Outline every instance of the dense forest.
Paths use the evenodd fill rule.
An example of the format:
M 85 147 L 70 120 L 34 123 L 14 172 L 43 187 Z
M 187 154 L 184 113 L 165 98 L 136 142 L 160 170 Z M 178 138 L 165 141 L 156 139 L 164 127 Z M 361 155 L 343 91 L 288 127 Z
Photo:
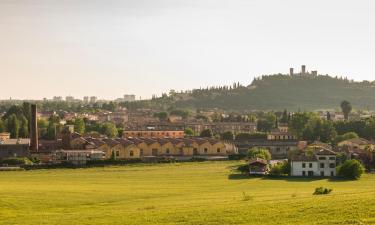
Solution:
M 333 77 L 326 75 L 312 76 L 314 75 L 306 75 L 302 76 L 298 75 L 293 76 L 279 74 L 275 75 L 265 75 L 254 79 L 250 85 L 244 86 L 238 83 L 229 86 L 211 87 L 197 89 L 179 92 L 172 91 L 168 94 L 164 94 L 160 97 L 155 96 L 150 100 L 139 101 L 125 104 L 129 108 L 173 108 L 210 109 L 216 108 L 227 110 L 275 110 L 286 109 L 295 111 L 302 110 L 332 109 L 337 108 L 342 100 L 347 100 L 351 102 L 356 109 L 375 109 L 375 83 L 367 81 L 357 82 L 340 77 Z

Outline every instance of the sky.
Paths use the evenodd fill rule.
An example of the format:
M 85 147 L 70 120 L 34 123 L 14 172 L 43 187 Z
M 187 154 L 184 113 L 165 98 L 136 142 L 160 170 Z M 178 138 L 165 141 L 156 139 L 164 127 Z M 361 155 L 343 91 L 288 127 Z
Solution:
M 247 85 L 257 76 L 264 74 L 288 73 L 290 67 L 294 67 L 298 73 L 302 64 L 307 65 L 307 70 L 318 70 L 319 74 L 341 75 L 356 80 L 375 80 L 373 66 L 375 58 L 375 0 L 305 0 L 103 0 L 0 0 L 0 99 L 39 99 L 70 95 L 80 98 L 87 95 L 107 99 L 119 98 L 124 94 L 133 94 L 144 99 L 173 89 L 177 91 L 208 86 L 224 85 L 240 82 Z

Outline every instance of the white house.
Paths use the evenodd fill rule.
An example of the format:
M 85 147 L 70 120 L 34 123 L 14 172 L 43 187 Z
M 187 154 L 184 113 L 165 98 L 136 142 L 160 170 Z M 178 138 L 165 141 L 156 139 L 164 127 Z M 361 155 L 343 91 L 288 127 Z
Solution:
M 291 176 L 320 176 L 325 177 L 332 176 L 336 176 L 336 153 L 327 149 L 321 148 L 316 150 L 312 156 L 301 155 L 294 157 L 291 161 Z

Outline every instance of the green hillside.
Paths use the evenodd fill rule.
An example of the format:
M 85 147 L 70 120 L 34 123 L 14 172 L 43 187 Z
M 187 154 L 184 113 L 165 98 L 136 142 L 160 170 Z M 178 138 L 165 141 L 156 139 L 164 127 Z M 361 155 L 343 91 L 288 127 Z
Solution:
M 251 85 L 247 86 L 236 85 L 235 87 L 229 86 L 198 89 L 181 93 L 173 93 L 151 100 L 134 103 L 130 106 L 140 105 L 157 108 L 163 107 L 192 108 L 204 108 L 202 109 L 214 108 L 234 110 L 279 110 L 283 109 L 294 110 L 310 110 L 338 108 L 341 100 L 349 100 L 356 109 L 375 109 L 375 86 L 374 82 L 355 82 L 344 79 L 321 75 L 317 76 L 308 75 L 302 76 L 297 75 L 293 76 L 285 75 L 270 75 L 268 76 L 263 76 L 254 80 Z

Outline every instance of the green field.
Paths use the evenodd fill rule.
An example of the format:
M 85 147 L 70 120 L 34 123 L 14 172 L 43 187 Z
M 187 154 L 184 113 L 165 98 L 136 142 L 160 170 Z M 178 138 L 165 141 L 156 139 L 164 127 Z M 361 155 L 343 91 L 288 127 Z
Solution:
M 239 162 L 205 162 L 195 163 L 144 165 L 82 169 L 63 169 L 7 172 L 0 172 L 0 224 L 7 224 L 198 224 L 375 224 L 375 175 L 364 175 L 360 181 L 340 181 L 300 179 L 282 179 L 248 178 L 233 173 L 230 167 Z M 320 186 L 332 188 L 334 192 L 325 196 L 313 196 L 314 189 Z

